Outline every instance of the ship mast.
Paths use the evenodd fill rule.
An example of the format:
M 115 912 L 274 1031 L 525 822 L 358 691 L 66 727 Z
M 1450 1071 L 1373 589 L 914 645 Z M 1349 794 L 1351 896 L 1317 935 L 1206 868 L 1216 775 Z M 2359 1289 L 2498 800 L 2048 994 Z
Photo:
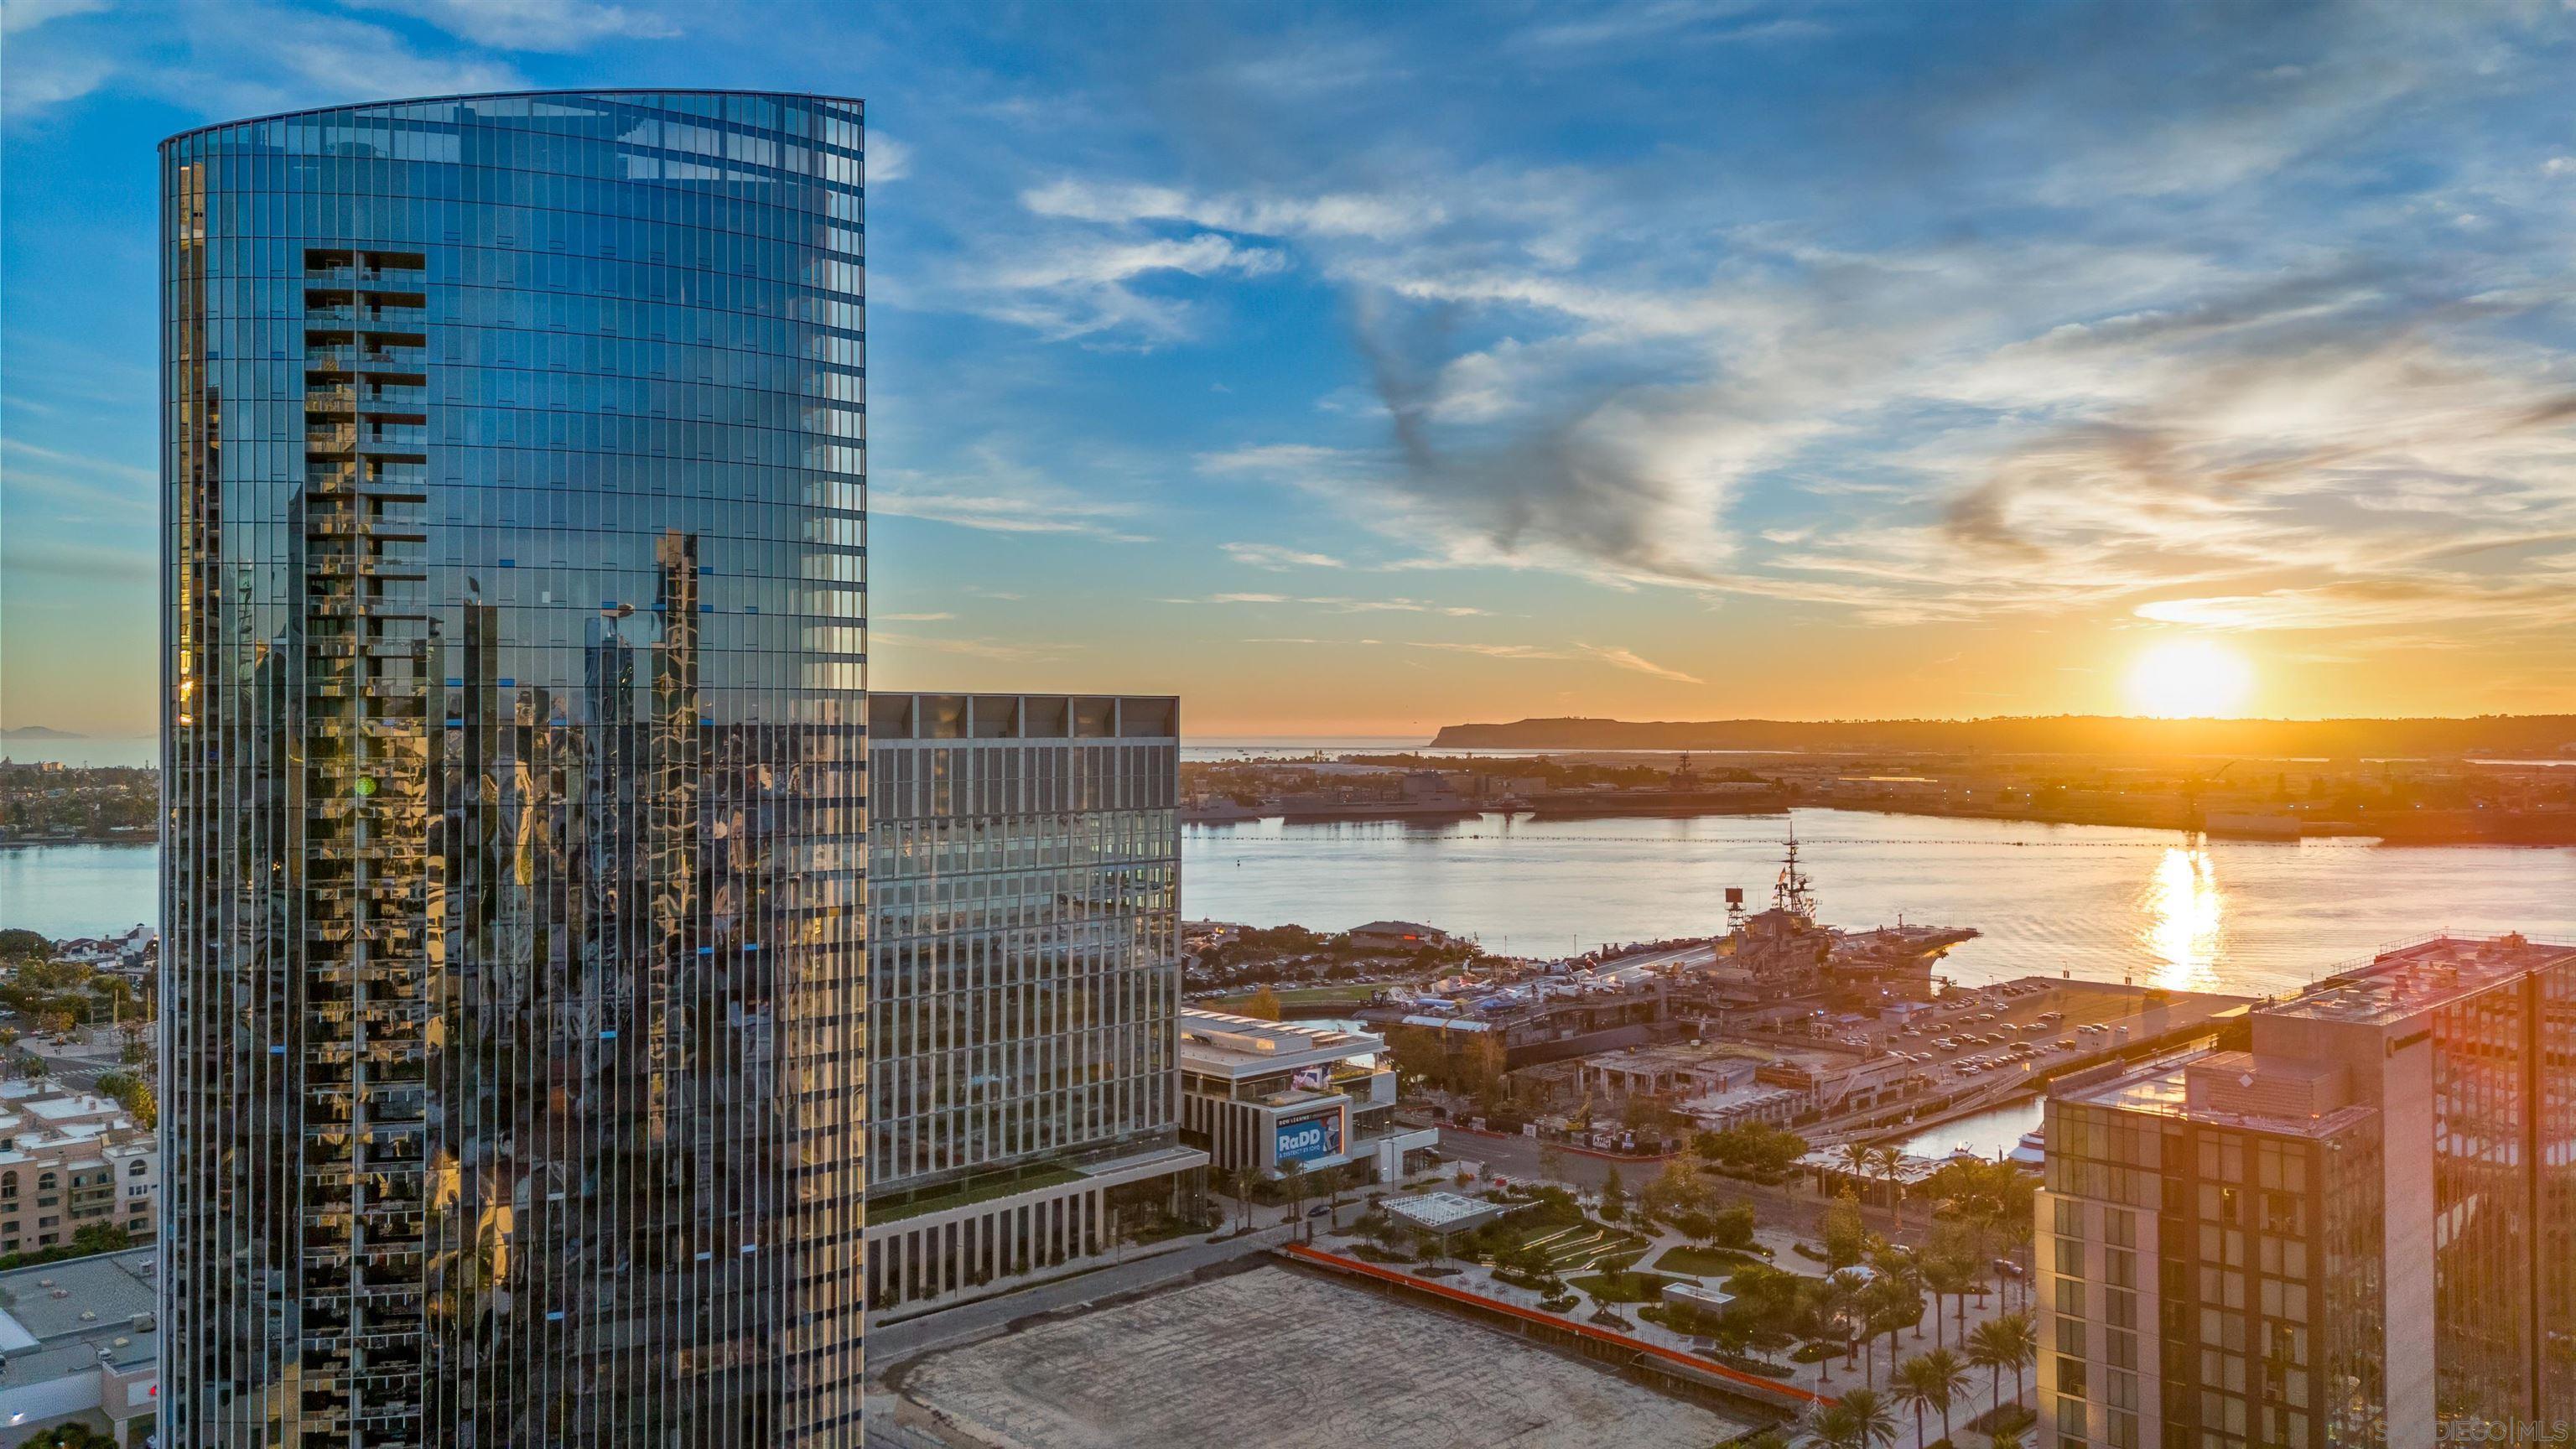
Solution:
M 1798 842 L 1792 824 L 1787 841 L 1783 866 L 1774 887 L 1773 907 L 1813 920 L 1815 904 L 1810 880 L 1800 868 L 1798 858 Z

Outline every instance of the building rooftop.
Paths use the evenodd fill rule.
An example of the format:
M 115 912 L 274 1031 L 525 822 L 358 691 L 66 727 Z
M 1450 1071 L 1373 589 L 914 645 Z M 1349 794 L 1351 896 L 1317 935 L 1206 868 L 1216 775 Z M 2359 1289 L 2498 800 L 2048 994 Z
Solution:
M 2259 1079 L 2256 1067 L 2304 1080 L 2317 1080 L 2341 1069 L 2271 1058 L 2257 1059 L 2247 1053 L 2203 1051 L 2092 1080 L 2052 1088 L 2051 1099 L 2263 1132 L 2318 1138 L 2331 1137 L 2376 1114 L 2376 1108 L 2358 1104 L 2342 1105 L 2315 1115 L 2277 1115 L 2194 1100 L 2191 1088 L 2195 1073 L 2230 1070 Z
M 125 1371 L 150 1365 L 157 1350 L 157 1326 L 154 1321 L 157 1249 L 140 1249 L 42 1264 L 0 1273 L 0 1356 L 5 1356 L 5 1368 L 0 1368 L 0 1391 L 15 1389 L 104 1364 Z
M 1237 1076 L 1260 1076 L 1286 1069 L 1326 1065 L 1359 1055 L 1383 1052 L 1384 1038 L 1334 1027 L 1268 1020 L 1185 1006 L 1179 1014 L 1179 1050 L 1184 1064 L 1193 1070 Z
M 2368 961 L 2325 977 L 2294 998 L 2258 1009 L 2260 1014 L 2332 1021 L 2386 1024 L 2436 1008 L 2544 967 L 2576 961 L 2576 945 L 2535 942 L 2517 933 L 2488 938 L 2467 938 L 2439 935 L 2379 953 Z

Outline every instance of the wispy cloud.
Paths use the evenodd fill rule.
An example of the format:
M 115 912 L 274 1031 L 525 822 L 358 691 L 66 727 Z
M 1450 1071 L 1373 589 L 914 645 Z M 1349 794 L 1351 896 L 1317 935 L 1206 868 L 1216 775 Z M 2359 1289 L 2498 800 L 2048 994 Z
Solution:
M 343 0 L 361 8 L 390 11 L 426 21 L 468 43 L 496 50 L 578 51 L 606 39 L 663 39 L 679 36 L 681 27 L 665 16 L 646 10 L 588 0 Z
M 1226 542 L 1221 545 L 1222 550 L 1236 563 L 1274 571 L 1300 567 L 1337 569 L 1344 567 L 1343 562 L 1328 555 L 1271 544 L 1248 542 Z
M 1445 604 L 1413 598 L 1370 599 L 1341 596 L 1296 596 L 1267 592 L 1223 592 L 1195 598 L 1167 598 L 1166 603 L 1190 605 L 1284 605 L 1319 608 L 1342 613 L 1376 613 L 1387 612 L 1429 614 L 1450 617 L 1482 617 L 1490 612 L 1477 607 Z
M 1583 643 L 1576 646 L 1593 657 L 1618 668 L 1680 683 L 1697 685 L 1704 682 L 1693 675 L 1646 660 L 1627 648 Z
M 915 519 L 990 532 L 1012 534 L 1070 534 L 1123 543 L 1151 542 L 1150 536 L 1132 530 L 1126 523 L 1141 511 L 1134 504 L 1081 492 L 1048 481 L 992 444 L 967 447 L 965 468 L 955 473 L 932 475 L 909 469 L 883 471 L 871 480 L 867 504 L 872 514 Z

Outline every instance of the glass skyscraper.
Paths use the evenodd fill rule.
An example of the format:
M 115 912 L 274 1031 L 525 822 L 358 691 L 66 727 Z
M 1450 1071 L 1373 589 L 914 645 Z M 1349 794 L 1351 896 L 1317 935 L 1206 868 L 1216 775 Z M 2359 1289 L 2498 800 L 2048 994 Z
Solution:
M 1179 701 L 1173 697 L 879 693 L 869 699 L 872 808 L 870 1310 L 915 1312 L 1115 1251 L 1122 1238 L 1171 1229 L 1192 1216 L 1206 1155 L 1177 1143 Z
M 463 97 L 302 112 L 191 131 L 164 143 L 165 1233 L 164 1445 L 833 1447 L 858 1444 L 864 1107 L 864 347 L 861 111 L 858 102 L 777 94 L 592 92 Z

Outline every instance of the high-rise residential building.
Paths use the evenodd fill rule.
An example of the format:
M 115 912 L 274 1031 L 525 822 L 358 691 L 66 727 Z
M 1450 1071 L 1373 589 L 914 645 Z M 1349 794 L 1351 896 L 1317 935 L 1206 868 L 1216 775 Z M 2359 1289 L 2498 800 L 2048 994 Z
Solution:
M 2042 1442 L 2064 1449 L 2240 1449 L 2420 1449 L 2446 1440 L 2498 1442 L 2516 1426 L 2576 1423 L 2576 947 L 2508 937 L 2432 938 L 2391 950 L 2250 1013 L 2248 1041 L 2138 1068 L 2103 1067 L 2059 1083 L 2048 1100 L 2046 1185 L 2037 1198 Z
M 864 353 L 861 105 L 785 94 L 605 91 L 473 96 L 306 111 L 193 130 L 163 144 L 166 1180 L 162 1444 L 207 1446 L 839 1446 L 859 1443 L 864 1087 Z
M 906 1315 L 1061 1272 L 1194 1220 L 1207 1156 L 1178 1144 L 1178 700 L 1168 697 L 874 693 L 870 699 L 871 802 L 869 1312 Z

